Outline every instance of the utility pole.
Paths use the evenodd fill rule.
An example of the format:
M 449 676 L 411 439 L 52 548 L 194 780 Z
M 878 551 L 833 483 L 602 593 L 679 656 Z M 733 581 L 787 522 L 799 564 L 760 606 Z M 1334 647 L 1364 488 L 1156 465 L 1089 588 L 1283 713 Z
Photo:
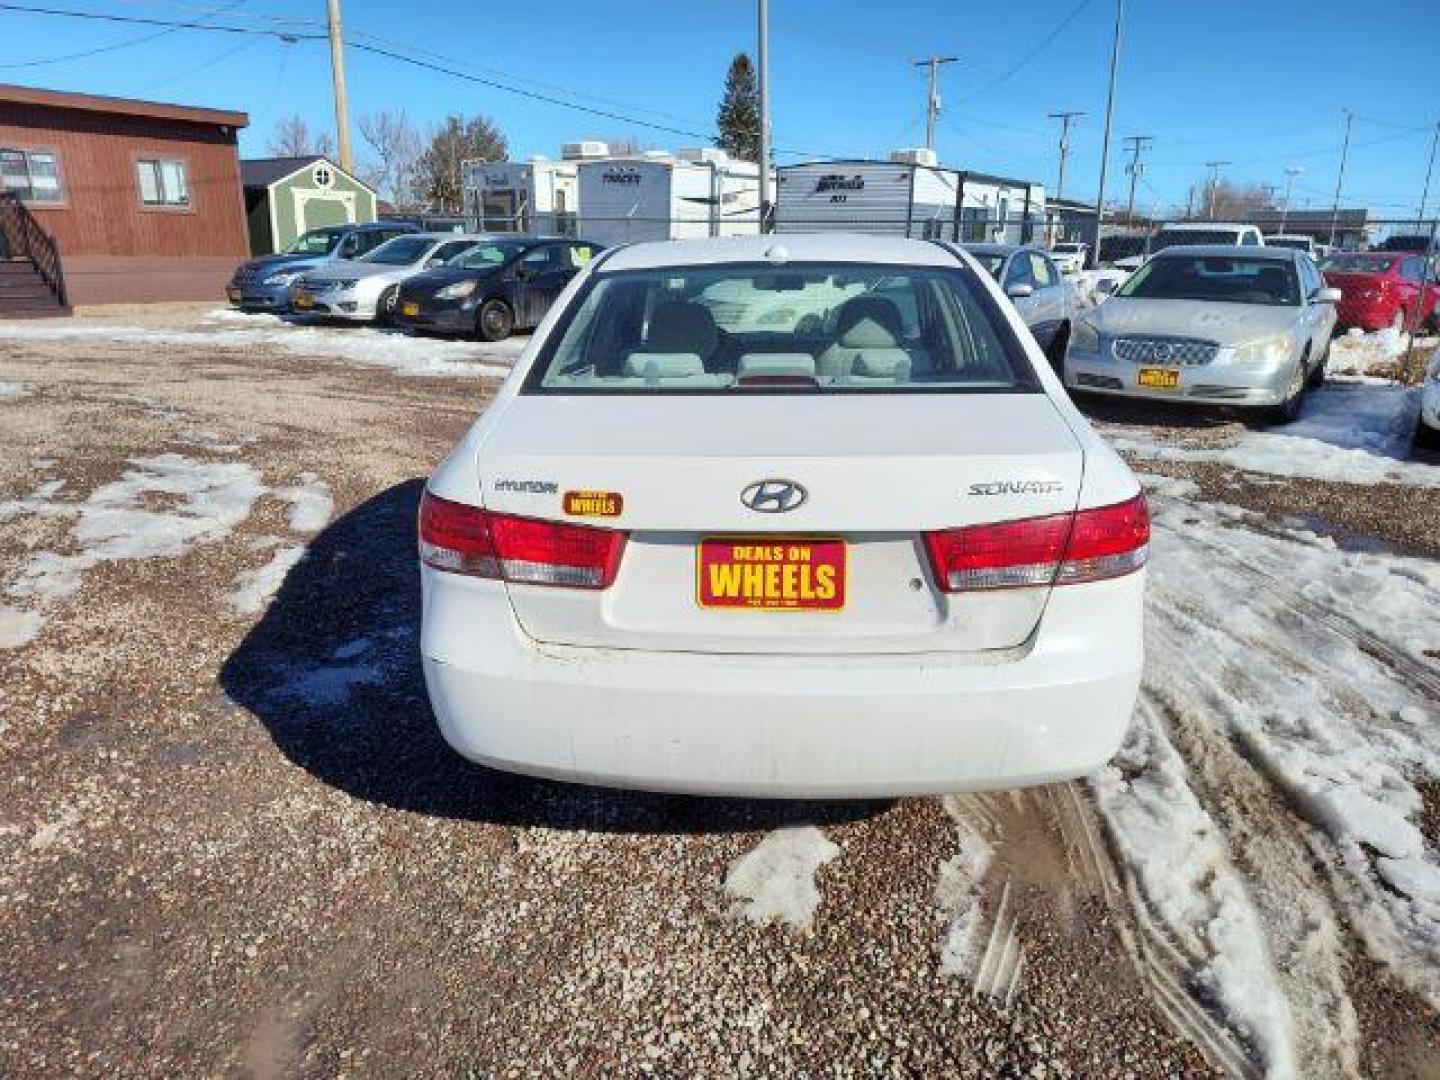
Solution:
M 1284 170 L 1287 177 L 1280 229 L 1280 233 L 1284 235 L 1288 221 L 1288 215 L 1291 203 L 1291 197 L 1292 189 L 1295 178 L 1303 173 L 1303 167 L 1289 166 Z
M 1130 177 L 1129 192 L 1127 208 L 1127 221 L 1132 227 L 1134 222 L 1134 211 L 1137 179 L 1144 172 L 1144 167 L 1140 160 L 1142 152 L 1155 140 L 1150 136 L 1131 136 L 1121 140 L 1130 145 L 1131 153 L 1131 160 L 1127 167 Z
M 1233 163 L 1228 161 L 1213 161 L 1205 163 L 1210 172 L 1210 176 L 1207 183 L 1206 196 L 1206 215 L 1207 219 L 1213 220 L 1218 183 L 1220 169 Z
M 1097 269 L 1101 243 L 1111 134 L 1117 70 L 1122 42 L 1124 0 L 1116 0 L 1115 19 L 1110 60 L 1107 98 L 1102 141 L 1102 154 L 1097 196 L 1096 213 L 1093 240 L 1087 261 L 1089 269 Z
M 1344 176 L 1346 168 L 1351 131 L 1354 115 L 1349 109 L 1344 110 L 1345 125 L 1340 162 L 1333 203 L 1328 242 L 1332 248 L 1335 243 L 1335 237 L 1337 229 L 1339 208 Z
M 928 85 L 926 139 L 926 146 L 933 150 L 934 142 L 935 122 L 940 109 L 940 99 L 938 93 L 938 67 L 944 64 L 958 62 L 958 57 L 950 56 L 932 56 L 915 62 L 916 67 L 928 67 Z
M 1437 123 L 1432 138 L 1432 142 L 1419 209 L 1417 213 L 1417 229 L 1423 225 L 1424 216 L 1427 205 L 1431 179 L 1436 157 L 1437 146 L 1440 146 L 1440 123 Z
M 769 103 L 768 66 L 768 0 L 758 0 L 758 50 L 759 142 L 759 232 L 764 233 L 770 231 L 770 210 L 771 196 L 770 187 L 771 137 Z
M 329 41 L 331 54 L 336 126 L 336 139 L 341 168 L 348 173 L 353 173 L 354 169 L 351 150 L 348 117 L 348 105 L 345 80 L 340 5 L 340 0 L 327 0 Z
M 1055 113 L 1048 114 L 1050 119 L 1059 119 L 1062 124 L 1062 129 L 1059 144 L 1059 165 L 1057 181 L 1054 196 L 1056 200 L 1062 199 L 1063 193 L 1069 149 L 1069 134 L 1071 125 L 1076 119 L 1086 114 L 1079 111 L 1063 111 Z

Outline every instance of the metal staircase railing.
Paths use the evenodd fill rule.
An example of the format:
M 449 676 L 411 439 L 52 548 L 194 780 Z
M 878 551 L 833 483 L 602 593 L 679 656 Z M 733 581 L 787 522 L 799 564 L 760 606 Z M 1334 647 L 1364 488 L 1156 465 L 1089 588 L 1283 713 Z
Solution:
M 0 240 L 3 244 L 5 254 L 24 257 L 29 260 L 42 280 L 62 307 L 68 307 L 62 262 L 58 246 L 52 236 L 43 230 L 23 202 L 12 192 L 0 190 Z

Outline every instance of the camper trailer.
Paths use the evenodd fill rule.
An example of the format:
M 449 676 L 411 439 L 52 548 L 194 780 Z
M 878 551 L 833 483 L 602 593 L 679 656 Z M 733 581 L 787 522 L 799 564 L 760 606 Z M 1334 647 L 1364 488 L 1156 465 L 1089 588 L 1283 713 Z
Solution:
M 479 232 L 506 232 L 575 235 L 576 205 L 578 186 L 576 163 L 570 160 L 552 161 L 540 155 L 523 162 L 491 162 L 469 161 L 462 164 L 462 189 L 466 214 L 473 229 Z
M 593 158 L 577 162 L 579 178 L 580 235 L 606 246 L 643 240 L 681 239 L 714 236 L 751 235 L 758 232 L 759 216 L 758 168 L 754 164 L 731 158 L 721 150 L 705 148 L 668 153 L 654 150 L 638 156 Z
M 1039 237 L 1044 215 L 1044 193 L 1042 185 L 938 166 L 933 150 L 922 148 L 893 151 L 888 161 L 865 160 L 813 162 L 778 168 L 775 229 L 788 232 L 855 231 L 966 241 L 1024 242 Z

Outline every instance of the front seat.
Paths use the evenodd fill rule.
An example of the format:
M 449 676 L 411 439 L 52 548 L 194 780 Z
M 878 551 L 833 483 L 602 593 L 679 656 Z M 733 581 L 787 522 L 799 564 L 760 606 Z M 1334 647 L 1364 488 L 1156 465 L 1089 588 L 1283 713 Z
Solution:
M 709 309 L 703 305 L 692 301 L 664 301 L 656 306 L 650 317 L 648 329 L 642 351 L 648 353 L 679 354 L 694 354 L 708 367 L 719 343 L 719 330 Z
M 908 371 L 909 355 L 901 346 L 903 323 L 898 306 L 888 298 L 870 295 L 851 298 L 841 306 L 836 322 L 837 340 L 823 351 L 817 360 L 816 375 L 843 378 L 856 374 L 874 375 L 891 374 L 898 376 L 902 370 Z

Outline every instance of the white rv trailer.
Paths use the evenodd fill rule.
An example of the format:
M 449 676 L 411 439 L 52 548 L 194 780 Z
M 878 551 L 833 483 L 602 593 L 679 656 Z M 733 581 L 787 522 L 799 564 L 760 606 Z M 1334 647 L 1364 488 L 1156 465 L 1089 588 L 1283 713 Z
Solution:
M 731 158 L 721 150 L 706 148 L 667 153 L 653 150 L 638 156 L 593 158 L 579 162 L 579 236 L 608 246 L 642 240 L 686 239 L 711 236 L 753 235 L 759 231 L 759 174 L 757 165 Z
M 576 162 L 570 160 L 554 161 L 538 155 L 524 162 L 495 162 L 467 161 L 462 164 L 461 181 L 465 212 L 472 228 L 479 232 L 508 232 L 574 235 L 578 189 Z
M 789 232 L 854 231 L 967 241 L 1019 242 L 1041 238 L 1044 218 L 1044 188 L 1040 184 L 938 166 L 932 150 L 896 150 L 887 161 L 868 160 L 811 162 L 777 168 L 776 230 Z

